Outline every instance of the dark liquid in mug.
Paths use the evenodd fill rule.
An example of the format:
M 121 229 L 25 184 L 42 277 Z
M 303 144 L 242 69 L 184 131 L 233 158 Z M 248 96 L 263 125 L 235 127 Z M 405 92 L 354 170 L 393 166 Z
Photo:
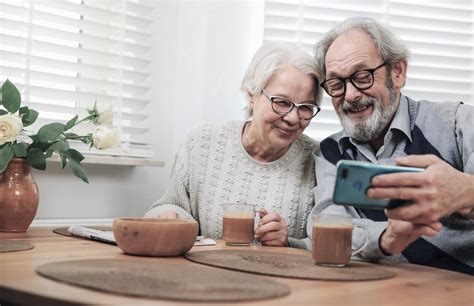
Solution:
M 236 214 L 229 215 L 224 215 L 223 222 L 223 238 L 227 244 L 249 244 L 253 242 L 254 236 L 254 219 L 253 214 L 243 214 L 240 216 Z
M 352 231 L 352 225 L 337 225 L 315 224 L 313 227 L 313 250 L 312 255 L 316 263 L 336 265 L 344 265 L 349 263 L 351 255 Z

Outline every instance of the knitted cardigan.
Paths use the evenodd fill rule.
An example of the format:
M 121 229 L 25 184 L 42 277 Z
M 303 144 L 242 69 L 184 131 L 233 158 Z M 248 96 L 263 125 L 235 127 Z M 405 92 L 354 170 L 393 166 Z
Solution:
M 312 190 L 315 185 L 315 170 L 312 152 L 318 148 L 319 143 L 303 134 L 294 141 L 284 156 L 274 162 L 264 163 L 254 160 L 245 150 L 241 141 L 244 122 L 229 122 L 224 124 L 204 125 L 197 128 L 189 135 L 177 154 L 168 188 L 162 198 L 155 202 L 145 216 L 154 217 L 164 211 L 171 210 L 176 212 L 180 218 L 193 219 L 199 222 L 201 235 L 213 238 L 220 238 L 222 233 L 223 203 L 240 203 L 255 204 L 258 208 L 263 207 L 269 212 L 276 212 L 282 216 L 288 225 L 290 247 L 306 248 L 306 220 L 314 204 L 314 198 Z

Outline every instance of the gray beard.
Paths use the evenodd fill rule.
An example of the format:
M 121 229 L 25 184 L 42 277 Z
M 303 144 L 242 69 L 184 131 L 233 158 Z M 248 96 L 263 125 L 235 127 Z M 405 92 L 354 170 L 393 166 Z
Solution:
M 368 142 L 376 139 L 381 134 L 391 121 L 398 107 L 398 104 L 396 100 L 397 97 L 392 86 L 387 86 L 389 91 L 389 104 L 384 108 L 374 97 L 365 97 L 359 101 L 350 103 L 345 100 L 339 108 L 339 117 L 343 128 L 346 134 L 357 141 Z M 363 121 L 355 121 L 350 119 L 344 112 L 350 109 L 357 109 L 365 106 L 373 106 L 373 112 L 367 120 Z M 390 81 L 386 83 L 392 83 Z

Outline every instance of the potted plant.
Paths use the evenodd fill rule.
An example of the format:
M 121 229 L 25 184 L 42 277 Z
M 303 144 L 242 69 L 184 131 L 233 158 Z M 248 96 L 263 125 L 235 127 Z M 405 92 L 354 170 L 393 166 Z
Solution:
M 1 85 L 0 112 L 0 231 L 25 231 L 35 216 L 39 200 L 38 188 L 31 174 L 30 167 L 40 170 L 46 170 L 46 160 L 55 154 L 60 156 L 61 169 L 68 165 L 72 170 L 73 174 L 88 184 L 88 177 L 81 164 L 84 158 L 80 152 L 70 147 L 69 140 L 78 140 L 98 149 L 105 149 L 115 146 L 119 141 L 117 129 L 111 125 L 113 118 L 113 107 L 107 107 L 101 110 L 95 102 L 93 109 L 88 109 L 88 115 L 80 120 L 77 115 L 65 123 L 56 122 L 47 124 L 41 127 L 34 133 L 29 133 L 24 129 L 32 124 L 38 119 L 38 112 L 26 106 L 21 106 L 21 96 L 19 90 L 8 79 Z M 83 122 L 91 122 L 97 126 L 94 132 L 83 135 L 78 135 L 72 130 Z

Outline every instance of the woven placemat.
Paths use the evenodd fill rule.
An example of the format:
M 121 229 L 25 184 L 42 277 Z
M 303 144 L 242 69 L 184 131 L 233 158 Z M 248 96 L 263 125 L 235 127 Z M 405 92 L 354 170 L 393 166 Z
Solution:
M 195 302 L 227 302 L 257 300 L 280 297 L 289 294 L 290 290 L 286 285 L 256 276 L 244 273 L 196 265 L 176 265 L 142 261 L 105 259 L 88 259 L 82 260 L 55 262 L 39 266 L 36 271 L 41 275 L 55 280 L 83 287 L 125 295 L 143 297 Z
M 68 236 L 81 239 L 86 239 L 78 236 L 73 236 L 67 231 L 68 227 L 61 227 L 59 228 L 52 229 L 54 233 L 66 236 Z M 95 229 L 105 231 L 111 231 L 112 229 L 112 227 L 102 226 L 86 226 L 93 229 Z
M 11 252 L 15 252 L 29 250 L 34 248 L 34 245 L 30 243 L 26 242 L 11 240 L 0 240 L 0 253 Z
M 323 267 L 315 265 L 311 255 L 302 255 L 275 253 L 247 250 L 212 250 L 208 251 L 199 251 L 189 252 L 184 256 L 188 259 L 195 262 L 213 266 L 266 275 L 295 278 L 322 280 L 353 281 L 388 279 L 396 275 L 393 272 L 383 269 L 377 265 L 368 263 L 351 261 L 348 266 L 342 268 L 330 267 Z

